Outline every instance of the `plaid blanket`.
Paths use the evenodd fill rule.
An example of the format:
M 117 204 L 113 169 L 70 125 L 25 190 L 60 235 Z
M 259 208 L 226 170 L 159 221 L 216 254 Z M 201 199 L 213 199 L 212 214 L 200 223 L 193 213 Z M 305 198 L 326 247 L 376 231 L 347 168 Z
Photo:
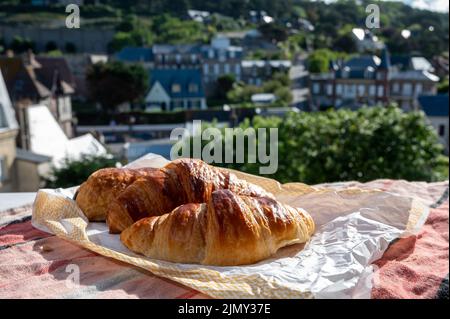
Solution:
M 0 213 L 0 299 L 5 298 L 209 298 L 208 296 L 169 280 L 157 277 L 142 269 L 101 256 L 31 227 L 31 206 L 25 206 Z M 319 186 L 334 188 L 358 187 L 367 189 L 376 188 L 418 198 L 430 207 L 430 213 L 424 226 L 418 235 L 400 239 L 392 243 L 381 259 L 375 261 L 374 286 L 372 292 L 372 298 L 448 298 L 449 240 L 449 217 L 448 182 L 430 183 L 383 180 L 377 180 L 369 183 L 361 184 L 356 182 L 325 184 Z M 71 279 L 74 273 L 73 264 L 79 271 L 79 285 L 73 285 Z

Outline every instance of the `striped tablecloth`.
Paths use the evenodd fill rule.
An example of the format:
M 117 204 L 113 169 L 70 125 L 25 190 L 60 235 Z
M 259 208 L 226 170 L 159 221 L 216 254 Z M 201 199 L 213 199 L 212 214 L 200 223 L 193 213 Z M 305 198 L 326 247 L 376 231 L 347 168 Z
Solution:
M 157 277 L 146 271 L 96 254 L 51 235 L 35 229 L 31 226 L 31 206 L 26 206 L 0 212 L 0 299 L 5 298 L 208 298 L 208 296 L 169 280 Z M 392 243 L 381 259 L 375 262 L 376 270 L 372 298 L 448 298 L 449 240 L 449 217 L 448 182 L 430 183 L 383 180 L 378 180 L 363 184 L 352 182 L 344 183 L 322 184 L 321 187 L 340 188 L 355 186 L 362 188 L 377 188 L 404 195 L 417 197 L 431 208 L 429 216 L 419 235 L 398 240 Z M 71 280 L 74 273 L 74 266 L 79 269 L 80 284 L 75 286 Z

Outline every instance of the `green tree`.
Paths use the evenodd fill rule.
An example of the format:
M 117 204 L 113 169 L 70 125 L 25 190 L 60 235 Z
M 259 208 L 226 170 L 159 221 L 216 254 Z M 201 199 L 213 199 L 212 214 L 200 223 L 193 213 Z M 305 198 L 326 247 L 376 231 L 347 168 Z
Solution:
M 184 21 L 169 15 L 162 15 L 155 18 L 153 24 L 153 31 L 156 36 L 157 34 L 157 43 L 182 44 L 200 41 L 201 42 L 208 40 L 209 36 L 208 32 L 203 24 L 195 21 Z
M 48 188 L 65 188 L 79 185 L 85 181 L 92 173 L 99 169 L 109 167 L 115 167 L 118 161 L 112 157 L 108 156 L 84 156 L 78 160 L 65 159 L 61 167 L 52 167 L 48 176 L 44 177 L 45 187 Z
M 334 50 L 342 52 L 351 53 L 357 52 L 357 46 L 355 41 L 351 33 L 347 33 L 340 36 L 334 41 L 333 46 Z
M 227 97 L 228 92 L 232 89 L 235 82 L 235 78 L 233 75 L 229 74 L 225 74 L 217 78 L 216 87 L 215 97 L 218 99 L 226 99 Z
M 98 63 L 91 66 L 87 71 L 87 84 L 90 98 L 94 101 L 100 103 L 105 110 L 110 111 L 114 111 L 115 107 L 125 102 L 134 102 L 142 98 L 148 89 L 148 72 L 139 64 L 125 64 L 118 61 L 104 63 Z
M 438 93 L 442 94 L 449 93 L 449 78 L 445 79 L 440 83 L 439 82 L 438 89 Z
M 318 49 L 311 53 L 308 58 L 308 68 L 311 73 L 320 73 L 327 72 L 330 66 L 330 62 L 337 59 L 346 59 L 348 54 L 340 52 L 335 52 L 328 49 Z
M 282 42 L 286 40 L 288 36 L 287 29 L 283 26 L 279 25 L 275 23 L 267 23 L 260 25 L 258 29 L 266 39 L 272 42 Z
M 26 38 L 23 38 L 19 36 L 15 36 L 12 40 L 10 44 L 10 49 L 11 49 L 16 53 L 22 53 L 27 51 L 28 50 L 32 50 L 34 51 L 35 46 L 34 42 Z
M 68 53 L 73 54 L 77 52 L 77 50 L 76 45 L 72 42 L 67 42 L 65 45 L 65 52 Z
M 50 41 L 46 43 L 45 47 L 45 51 L 47 52 L 54 51 L 58 50 L 58 46 L 55 41 Z
M 275 94 L 277 99 L 275 103 L 278 106 L 285 106 L 289 104 L 292 100 L 292 96 L 290 88 L 291 84 L 289 76 L 284 72 L 278 72 L 273 74 L 271 79 L 266 81 L 260 86 L 248 85 L 241 82 L 234 84 L 232 89 L 227 93 L 227 97 L 230 102 L 235 103 L 243 104 L 251 102 L 251 97 L 253 94 L 264 93 L 270 93 Z
M 413 112 L 405 113 L 395 106 L 389 107 L 380 107 L 362 108 L 356 111 L 342 109 L 311 113 L 290 113 L 283 118 L 277 117 L 256 117 L 251 121 L 245 121 L 240 126 L 243 130 L 249 127 L 260 128 L 278 128 L 279 141 L 278 170 L 272 177 L 282 182 L 304 182 L 310 184 L 329 182 L 355 180 L 363 182 L 381 178 L 402 179 L 414 181 L 432 181 L 448 179 L 448 158 L 442 155 L 442 148 L 435 131 L 427 122 L 423 112 Z M 243 164 L 224 164 L 225 166 L 258 175 L 260 165 L 245 163 Z

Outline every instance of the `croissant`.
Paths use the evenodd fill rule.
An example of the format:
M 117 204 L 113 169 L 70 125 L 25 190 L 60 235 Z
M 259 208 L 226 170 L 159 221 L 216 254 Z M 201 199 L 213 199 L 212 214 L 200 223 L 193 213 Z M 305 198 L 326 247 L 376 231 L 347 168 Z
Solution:
M 117 168 L 105 168 L 94 172 L 79 188 L 75 195 L 74 199 L 83 212 L 90 221 L 104 221 L 106 217 L 107 209 L 113 198 L 115 198 L 128 186 L 141 177 L 151 175 L 160 170 L 149 168 L 135 169 Z
M 178 207 L 168 214 L 156 217 L 144 218 L 135 223 L 121 233 L 120 238 L 123 244 L 132 251 L 153 258 L 174 262 L 203 264 L 208 265 L 229 266 L 255 263 L 272 255 L 280 248 L 291 244 L 308 242 L 314 231 L 315 225 L 309 214 L 301 209 L 282 204 L 272 198 L 262 197 L 254 197 L 238 195 L 228 190 L 219 190 L 214 192 L 207 203 L 201 204 L 186 204 Z
M 213 167 L 200 160 L 192 159 L 179 159 L 169 163 L 158 172 L 139 179 L 126 188 L 119 196 L 113 198 L 108 209 L 106 220 L 111 233 L 119 233 L 141 218 L 160 215 L 168 213 L 178 206 L 189 203 L 204 203 L 209 199 L 213 191 L 221 189 L 228 189 L 240 195 L 263 197 L 272 197 L 274 196 L 261 188 L 238 178 L 228 171 Z

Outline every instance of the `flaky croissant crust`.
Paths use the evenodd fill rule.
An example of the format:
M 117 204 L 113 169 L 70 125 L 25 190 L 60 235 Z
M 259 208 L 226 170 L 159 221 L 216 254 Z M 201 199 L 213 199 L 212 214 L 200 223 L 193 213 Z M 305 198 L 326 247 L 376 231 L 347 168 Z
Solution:
M 138 179 L 112 200 L 107 212 L 106 220 L 111 233 L 119 233 L 136 221 L 144 217 L 157 216 L 168 213 L 179 205 L 190 203 L 203 203 L 208 201 L 213 191 L 223 189 L 229 189 L 237 194 L 258 197 L 272 197 L 274 196 L 259 187 L 238 178 L 232 173 L 209 165 L 200 160 L 190 159 L 180 159 L 171 162 L 161 169 Z
M 138 179 L 142 177 L 153 174 L 158 170 L 151 168 L 134 169 L 120 168 L 105 168 L 95 172 L 80 186 L 75 195 L 76 202 L 87 218 L 91 221 L 104 221 L 110 204 L 121 192 Z
M 188 204 L 177 207 L 171 213 L 156 217 L 151 217 L 142 219 L 123 231 L 120 237 L 124 245 L 133 251 L 152 258 L 175 262 L 225 266 L 239 265 L 255 263 L 272 255 L 280 248 L 287 245 L 307 242 L 313 233 L 315 227 L 311 216 L 303 210 L 284 205 L 271 198 L 263 197 L 254 197 L 238 195 L 228 190 L 218 190 L 213 192 L 207 204 Z

